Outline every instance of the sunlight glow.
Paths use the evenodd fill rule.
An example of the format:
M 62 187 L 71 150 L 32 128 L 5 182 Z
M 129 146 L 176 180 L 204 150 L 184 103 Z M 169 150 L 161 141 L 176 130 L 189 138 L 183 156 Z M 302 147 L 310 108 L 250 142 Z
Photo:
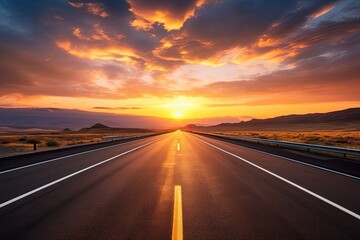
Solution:
M 182 118 L 183 114 L 179 112 L 175 112 L 174 115 L 174 117 L 180 119 L 178 118 Z

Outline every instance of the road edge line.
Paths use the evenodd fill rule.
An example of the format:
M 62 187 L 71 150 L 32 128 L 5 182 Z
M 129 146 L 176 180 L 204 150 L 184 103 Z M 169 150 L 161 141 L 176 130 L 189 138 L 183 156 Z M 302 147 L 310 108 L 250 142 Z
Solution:
M 82 152 L 72 154 L 60 157 L 47 160 L 31 164 L 6 170 L 0 171 L 0 175 L 3 174 L 19 170 L 31 167 L 48 163 L 76 156 L 84 154 L 93 152 L 110 148 L 126 144 L 131 143 L 133 143 L 137 141 L 144 140 L 142 139 L 138 139 L 136 140 L 130 141 L 117 144 L 100 148 L 90 150 Z
M 358 180 L 360 180 L 360 177 L 355 176 L 341 172 L 323 167 L 308 163 L 297 160 L 279 155 L 271 153 L 270 153 L 249 147 L 232 143 L 230 142 L 226 142 L 232 144 L 233 144 L 237 146 L 243 147 L 260 153 L 276 157 L 282 158 L 282 159 L 290 161 L 307 166 L 318 169 L 328 172 L 343 176 Z M 220 141 L 225 142 L 227 141 L 220 140 Z M 214 139 L 217 140 L 219 139 Z M 201 139 L 200 137 L 199 139 Z
M 137 150 L 151 144 L 155 142 L 156 141 L 152 141 L 152 142 L 142 145 L 122 153 L 97 163 L 68 175 L 37 188 L 6 201 L 2 203 L 0 203 L 0 209 L 9 205 L 24 198 L 40 191 L 49 187 L 65 180 L 79 174 L 88 170 L 96 167 L 112 160 Z
M 302 191 L 307 193 L 320 200 L 338 209 L 359 220 L 360 220 L 360 215 L 338 204 L 307 189 L 289 180 L 266 169 L 251 162 L 250 161 L 243 158 L 214 145 L 200 139 L 204 143 L 232 156 L 241 160 L 275 177 L 293 186 Z

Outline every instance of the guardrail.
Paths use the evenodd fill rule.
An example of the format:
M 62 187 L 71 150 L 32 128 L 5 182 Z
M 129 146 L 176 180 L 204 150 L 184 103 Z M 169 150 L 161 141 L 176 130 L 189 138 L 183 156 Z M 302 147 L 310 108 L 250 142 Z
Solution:
M 339 154 L 346 158 L 348 155 L 360 157 L 360 150 L 335 147 L 319 145 L 300 143 L 280 141 L 267 139 L 255 138 L 247 138 L 238 136 L 221 134 L 216 134 L 204 132 L 199 132 L 191 131 L 192 133 L 211 136 L 226 139 L 242 141 L 260 143 L 274 145 L 280 147 L 285 147 L 292 148 L 303 149 L 309 152 L 314 151 L 329 152 Z
M 154 133 L 147 133 L 136 135 L 129 135 L 123 136 L 125 135 L 119 136 L 108 136 L 102 137 L 102 141 L 111 141 L 127 139 L 136 138 L 145 137 L 154 135 L 158 135 L 162 133 L 163 132 L 159 133 L 161 132 L 158 132 Z

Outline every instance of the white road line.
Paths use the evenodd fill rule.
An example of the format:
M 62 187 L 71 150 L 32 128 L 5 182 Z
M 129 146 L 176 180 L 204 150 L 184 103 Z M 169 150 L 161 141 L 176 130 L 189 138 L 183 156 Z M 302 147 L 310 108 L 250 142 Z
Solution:
M 180 143 L 178 141 L 177 146 L 177 151 L 180 151 Z
M 114 147 L 125 144 L 129 143 L 133 143 L 139 140 L 133 140 L 135 141 L 131 141 L 114 145 L 109 146 L 101 148 L 99 148 L 82 152 L 69 155 L 52 159 L 44 161 L 19 167 L 13 168 L 8 170 L 0 171 L 0 175 L 2 174 L 11 172 L 27 168 L 35 166 L 40 165 L 51 162 L 56 161 L 63 159 L 80 155 L 97 151 Z M 141 140 L 143 139 L 138 139 Z
M 107 159 L 75 172 L 59 179 L 51 182 L 35 189 L 25 193 L 7 201 L 0 204 L 0 208 L 2 208 L 11 204 L 17 201 L 33 194 L 65 180 L 81 173 L 98 166 L 110 161 L 114 159 L 127 154 L 144 147 L 155 142 L 156 141 L 152 141 L 152 142 L 142 145 L 122 153 Z
M 360 180 L 360 177 L 355 176 L 344 173 L 329 169 L 315 165 L 303 162 L 293 159 L 289 158 L 274 154 L 254 149 L 251 149 L 257 152 L 273 156 L 277 157 L 290 161 L 298 163 L 304 165 L 319 169 L 333 173 L 344 176 L 352 178 L 358 180 Z
M 241 160 L 265 172 L 289 184 L 311 195 L 316 198 L 317 198 L 330 205 L 346 213 L 359 220 L 360 220 L 360 215 L 338 204 L 307 189 L 293 182 L 274 173 L 251 162 L 243 158 L 225 150 L 207 142 L 200 139 L 201 141 L 210 146 Z
M 300 164 L 315 168 L 329 172 L 340 175 L 352 178 L 358 180 L 360 180 L 360 177 L 355 176 L 348 174 L 340 172 L 326 168 L 315 165 L 308 163 L 303 162 L 293 159 L 278 155 L 274 154 L 259 150 L 251 148 L 249 148 L 253 151 L 254 151 L 268 155 L 273 156 L 280 158 Z
M 176 185 L 175 187 L 174 194 L 174 206 L 173 217 L 172 236 L 172 240 L 183 240 L 183 226 L 182 207 L 182 198 L 181 187 L 180 185 Z

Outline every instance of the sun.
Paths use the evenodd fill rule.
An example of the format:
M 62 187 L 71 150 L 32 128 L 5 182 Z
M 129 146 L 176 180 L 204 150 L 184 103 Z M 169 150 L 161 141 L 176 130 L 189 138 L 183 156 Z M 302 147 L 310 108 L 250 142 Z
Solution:
M 175 112 L 174 115 L 175 118 L 178 119 L 182 118 L 183 114 L 180 112 Z
M 190 118 L 188 116 L 192 116 L 192 112 L 193 112 L 200 107 L 200 104 L 198 99 L 196 98 L 192 98 L 180 96 L 172 99 L 169 99 L 169 102 L 162 105 L 161 106 L 167 113 L 166 112 L 166 117 L 173 119 L 181 120 Z

